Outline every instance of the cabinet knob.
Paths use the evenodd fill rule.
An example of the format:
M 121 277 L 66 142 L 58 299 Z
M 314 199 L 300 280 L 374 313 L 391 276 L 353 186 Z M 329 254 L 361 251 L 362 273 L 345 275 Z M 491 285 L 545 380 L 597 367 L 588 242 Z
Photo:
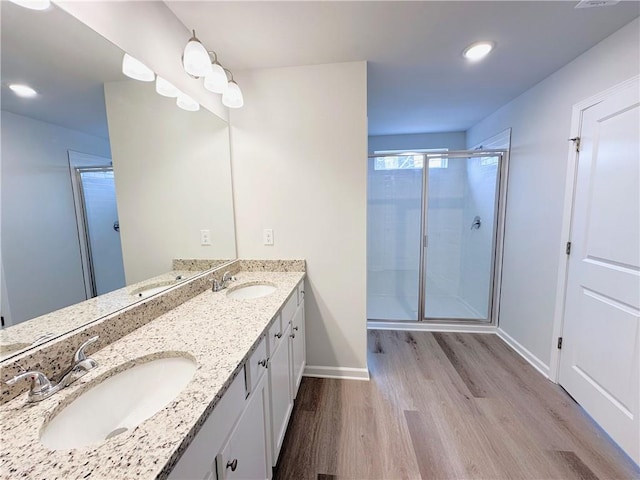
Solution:
M 268 359 L 263 359 L 259 361 L 258 364 L 259 365 L 263 367 L 268 368 L 267 361 L 268 363 Z
M 300 327 L 297 326 L 293 327 L 293 329 L 294 331 L 298 331 L 300 329 L 298 328 Z
M 274 336 L 279 339 L 280 338 L 282 337 L 282 333 L 280 331 L 278 334 L 277 332 Z
M 226 467 L 227 468 L 231 468 L 231 470 L 232 472 L 236 470 L 237 468 L 238 461 L 237 459 L 233 459 L 233 461 L 228 461 Z
M 295 338 L 295 334 L 293 333 L 291 334 L 290 335 L 291 338 Z

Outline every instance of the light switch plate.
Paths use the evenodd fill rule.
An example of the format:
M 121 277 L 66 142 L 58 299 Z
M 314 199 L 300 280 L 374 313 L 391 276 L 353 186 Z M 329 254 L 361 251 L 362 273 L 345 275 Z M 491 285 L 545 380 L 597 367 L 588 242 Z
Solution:
M 211 244 L 211 237 L 210 230 L 208 229 L 204 229 L 200 231 L 201 235 L 201 245 L 206 246 L 210 246 Z
M 273 229 L 264 229 L 263 232 L 263 244 L 269 246 L 275 245 L 274 244 L 274 242 Z

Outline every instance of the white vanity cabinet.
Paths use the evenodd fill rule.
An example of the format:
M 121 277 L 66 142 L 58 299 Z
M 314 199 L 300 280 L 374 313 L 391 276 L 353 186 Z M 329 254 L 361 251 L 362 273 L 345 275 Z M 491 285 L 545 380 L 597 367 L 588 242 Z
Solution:
M 279 313 L 264 335 L 214 409 L 169 475 L 169 480 L 270 480 L 272 475 L 272 468 L 277 462 L 306 362 L 305 351 L 304 284 L 302 280 L 282 307 Z

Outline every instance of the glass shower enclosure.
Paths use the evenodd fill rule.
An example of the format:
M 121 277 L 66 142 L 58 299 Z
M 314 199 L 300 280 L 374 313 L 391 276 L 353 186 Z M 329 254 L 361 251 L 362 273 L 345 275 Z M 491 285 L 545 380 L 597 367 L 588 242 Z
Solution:
M 392 321 L 465 322 L 491 323 L 493 318 L 494 287 L 498 272 L 496 267 L 501 227 L 501 204 L 506 150 L 483 150 L 479 151 L 444 151 L 373 155 L 368 160 L 368 250 L 367 254 L 368 274 L 367 311 L 369 320 Z

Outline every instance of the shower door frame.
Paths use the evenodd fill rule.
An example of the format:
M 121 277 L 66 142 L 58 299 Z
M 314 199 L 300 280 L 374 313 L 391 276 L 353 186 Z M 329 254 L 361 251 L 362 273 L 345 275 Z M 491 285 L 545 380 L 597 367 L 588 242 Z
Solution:
M 501 286 L 502 260 L 505 220 L 509 151 L 504 149 L 488 149 L 486 150 L 459 150 L 421 153 L 424 155 L 422 186 L 422 204 L 420 250 L 419 286 L 418 299 L 418 315 L 417 322 L 425 324 L 455 324 L 496 326 L 499 312 L 499 298 Z M 489 296 L 488 321 L 465 318 L 425 318 L 426 283 L 428 234 L 429 158 L 465 158 L 494 157 L 499 155 L 495 204 L 496 216 L 493 220 L 493 242 L 491 268 L 491 280 Z

